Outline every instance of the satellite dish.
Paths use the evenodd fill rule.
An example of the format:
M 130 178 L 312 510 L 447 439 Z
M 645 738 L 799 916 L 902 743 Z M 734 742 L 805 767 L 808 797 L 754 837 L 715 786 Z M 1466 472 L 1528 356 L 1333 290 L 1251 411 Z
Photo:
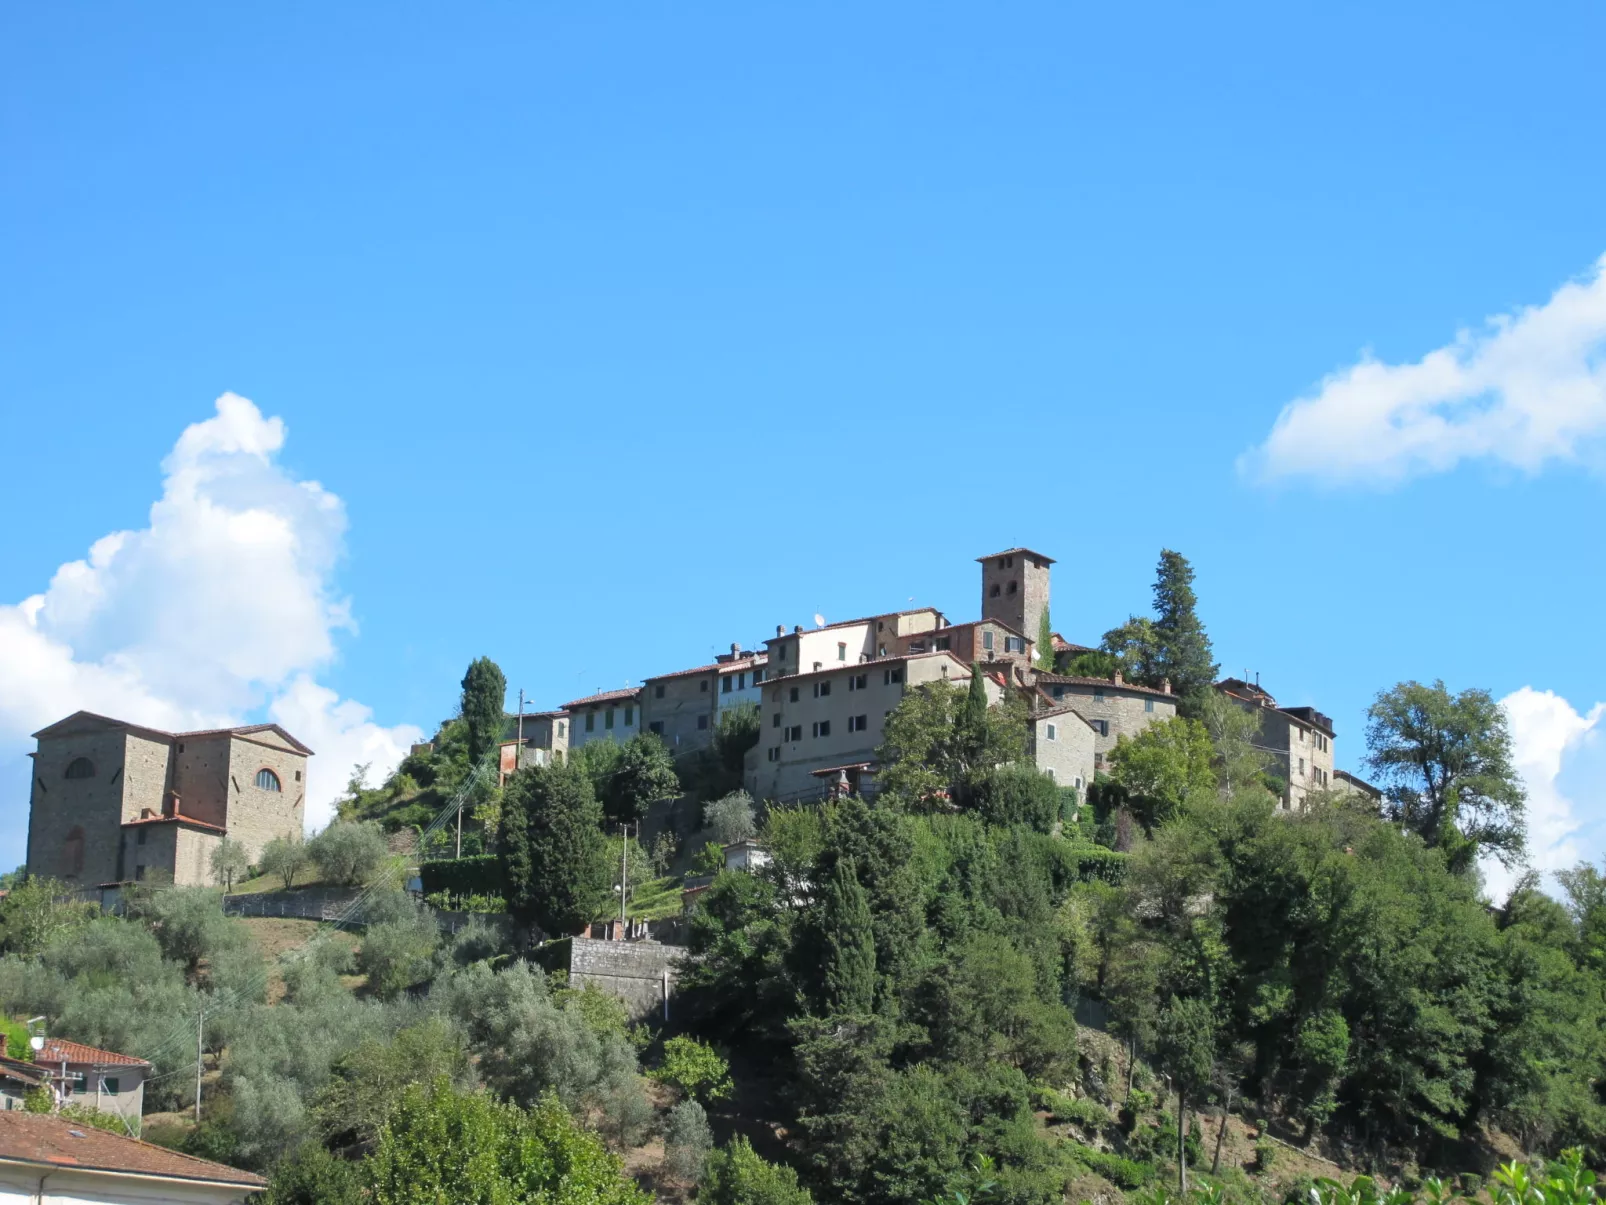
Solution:
M 45 1039 L 41 1036 L 36 1035 L 30 1038 L 30 1046 L 36 1053 L 43 1050 L 45 1043 Z
M 817 626 L 823 628 L 826 624 L 825 618 L 820 613 L 815 613 L 814 620 Z

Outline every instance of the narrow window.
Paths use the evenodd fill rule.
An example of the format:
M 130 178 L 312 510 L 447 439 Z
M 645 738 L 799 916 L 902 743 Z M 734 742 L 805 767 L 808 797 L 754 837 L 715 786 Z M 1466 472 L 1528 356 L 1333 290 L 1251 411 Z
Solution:
M 731 676 L 727 675 L 721 677 L 721 689 L 722 693 L 730 693 L 732 689 L 732 680 Z
M 1012 595 L 1017 592 L 1017 583 L 1012 580 L 1008 584 L 1007 589 L 1007 593 Z
M 565 724 L 563 721 L 559 721 L 557 725 L 557 735 L 561 737 L 565 735 Z
M 847 644 L 844 642 L 838 642 L 837 646 L 838 652 L 838 661 L 845 661 L 847 654 Z
M 1151 697 L 1145 700 L 1145 711 L 1152 713 L 1154 710 L 1154 701 Z
M 990 588 L 989 593 L 989 597 L 996 598 L 1000 596 L 1001 590 L 999 584 L 995 583 Z
M 991 652 L 994 648 L 994 632 L 991 630 L 983 630 L 983 648 Z
M 633 706 L 627 706 L 624 710 L 624 726 L 628 727 L 632 725 L 634 721 L 633 710 Z
M 64 777 L 68 779 L 87 779 L 95 776 L 95 770 L 92 762 L 86 758 L 80 757 L 72 760 L 66 768 Z
M 772 717 L 772 727 L 781 727 L 781 713 L 774 713 Z
M 615 709 L 610 707 L 605 710 L 604 717 L 604 728 L 610 730 L 614 728 L 615 722 Z
M 706 730 L 708 727 L 708 715 L 699 715 L 697 718 L 697 726 L 698 730 Z
M 1057 741 L 1057 729 L 1055 724 L 1049 723 L 1047 726 L 1047 739 L 1050 741 Z
M 779 762 L 781 754 L 781 749 L 778 745 L 767 749 L 768 760 L 772 762 Z
M 148 833 L 148 829 L 143 827 L 138 828 L 136 844 L 141 845 L 146 844 Z
M 790 688 L 789 695 L 789 701 L 794 703 L 799 701 L 799 689 L 796 685 Z
M 709 683 L 707 679 L 704 679 L 699 682 L 699 690 L 704 693 L 708 692 L 709 687 Z
M 587 711 L 585 719 L 585 731 L 590 732 L 594 731 L 595 719 L 595 711 Z
M 654 686 L 654 697 L 660 699 L 665 698 L 665 686 L 661 684 Z
M 276 773 L 268 768 L 261 768 L 255 776 L 255 784 L 257 788 L 268 791 L 275 792 L 281 791 L 281 783 Z

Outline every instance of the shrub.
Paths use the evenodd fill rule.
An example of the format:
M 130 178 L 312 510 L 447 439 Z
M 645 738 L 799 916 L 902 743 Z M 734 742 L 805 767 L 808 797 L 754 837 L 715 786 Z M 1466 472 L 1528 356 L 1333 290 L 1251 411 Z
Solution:
M 284 837 L 276 837 L 265 846 L 260 856 L 259 868 L 262 873 L 279 877 L 286 891 L 293 887 L 295 878 L 311 864 L 311 854 L 306 844 L 302 841 Z
M 1133 1190 L 1144 1186 L 1154 1179 L 1156 1174 L 1153 1164 L 1138 1162 L 1096 1150 L 1079 1143 L 1068 1143 L 1068 1147 L 1077 1159 L 1094 1172 L 1123 1190 Z
M 789 1167 L 768 1163 L 756 1154 L 745 1137 L 737 1137 L 728 1147 L 710 1152 L 707 1158 L 705 1172 L 698 1196 L 699 1205 L 812 1205 L 812 1196 L 798 1184 L 796 1172 Z
M 258 1205 L 358 1205 L 362 1200 L 358 1168 L 353 1164 L 332 1154 L 317 1142 L 308 1142 L 274 1166 L 268 1190 L 258 1201 Z
M 1074 1099 L 1055 1092 L 1055 1100 L 1047 1106 L 1052 1113 L 1054 1122 L 1073 1124 L 1090 1133 L 1099 1133 L 1112 1121 L 1109 1111 L 1097 1102 L 1086 1098 Z
M 250 940 L 244 927 L 223 914 L 219 894 L 210 888 L 168 888 L 140 894 L 131 904 L 130 911 L 144 921 L 155 936 L 165 957 L 182 964 L 193 975 L 201 961 L 229 948 L 246 944 Z
M 30 1062 L 34 1060 L 34 1052 L 30 1043 L 30 1035 L 25 1024 L 10 1017 L 0 1017 L 0 1031 L 4 1036 L 4 1053 L 7 1057 L 17 1060 Z
M 469 857 L 423 861 L 420 867 L 420 877 L 425 894 L 445 893 L 454 896 L 473 895 L 501 895 L 505 892 L 501 859 L 495 855 L 480 855 Z
M 695 1184 L 701 1179 L 709 1150 L 713 1144 L 711 1132 L 702 1106 L 689 1098 L 677 1104 L 670 1112 L 665 1133 L 664 1170 L 669 1177 L 683 1184 Z
M 711 831 L 716 841 L 723 846 L 752 836 L 756 830 L 753 799 L 744 791 L 738 790 L 706 805 L 703 826 Z
M 410 905 L 406 912 L 392 920 L 369 925 L 355 961 L 359 972 L 367 976 L 369 989 L 381 999 L 391 999 L 406 989 L 430 977 L 431 960 L 440 942 L 439 930 L 432 913 L 416 905 Z
M 1030 765 L 1017 763 L 988 769 L 975 776 L 969 786 L 970 806 L 990 823 L 1002 826 L 1026 825 L 1041 832 L 1049 831 L 1058 817 L 1061 807 L 1059 789 L 1052 778 Z
M 1276 1146 L 1270 1139 L 1263 1137 L 1256 1141 L 1253 1169 L 1257 1174 L 1264 1174 L 1270 1171 L 1275 1164 L 1277 1153 Z
M 307 843 L 307 850 L 324 880 L 334 884 L 350 886 L 360 885 L 370 880 L 388 855 L 388 848 L 379 826 L 370 822 L 335 821 Z
M 719 1100 L 730 1094 L 731 1086 L 727 1062 L 712 1047 L 689 1036 L 676 1036 L 666 1041 L 661 1065 L 652 1073 L 652 1078 L 675 1087 L 686 1096 L 703 1101 Z

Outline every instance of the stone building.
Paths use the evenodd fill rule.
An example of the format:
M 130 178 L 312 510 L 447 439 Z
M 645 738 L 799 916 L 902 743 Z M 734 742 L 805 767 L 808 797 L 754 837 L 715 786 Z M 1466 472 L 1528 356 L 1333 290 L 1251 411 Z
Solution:
M 211 884 L 210 854 L 225 835 L 243 845 L 253 862 L 273 837 L 302 837 L 308 748 L 275 723 L 173 734 L 81 711 L 35 733 L 27 860 L 29 872 L 88 887 L 167 876 L 177 885 Z
M 714 663 L 645 679 L 640 705 L 645 729 L 659 735 L 677 757 L 710 746 L 719 713 L 731 707 L 759 702 L 768 659 L 764 652 L 743 651 L 738 644 L 732 644 L 729 654 L 719 654 Z
M 561 710 L 568 715 L 568 747 L 574 749 L 596 740 L 610 739 L 623 742 L 640 730 L 640 706 L 642 689 L 638 687 L 603 692 L 564 704 Z
M 519 769 L 561 763 L 568 748 L 568 713 L 562 710 L 507 716 L 507 730 L 513 735 L 501 743 L 499 774 L 502 781 Z
M 1258 684 L 1228 677 L 1216 684 L 1216 689 L 1241 706 L 1254 712 L 1260 719 L 1257 747 L 1272 760 L 1271 772 L 1286 783 L 1280 802 L 1284 810 L 1301 811 L 1308 792 L 1335 789 L 1333 740 L 1335 736 L 1331 719 L 1311 706 L 1279 707 L 1273 697 Z
M 1088 784 L 1093 781 L 1097 763 L 1095 728 L 1072 704 L 1048 704 L 1031 714 L 1028 732 L 1028 752 L 1037 768 L 1050 776 L 1061 787 L 1075 788 L 1080 801 Z
M 982 567 L 982 618 L 999 620 L 1032 642 L 1038 638 L 1042 614 L 1049 608 L 1051 558 L 1026 548 L 1018 547 L 977 559 Z
M 1051 704 L 1073 706 L 1094 730 L 1095 765 L 1102 770 L 1107 755 L 1122 736 L 1135 736 L 1152 723 L 1176 716 L 1177 701 L 1167 683 L 1157 689 L 1124 681 L 1119 671 L 1110 679 L 1072 676 L 1039 672 L 1034 677 L 1039 690 Z

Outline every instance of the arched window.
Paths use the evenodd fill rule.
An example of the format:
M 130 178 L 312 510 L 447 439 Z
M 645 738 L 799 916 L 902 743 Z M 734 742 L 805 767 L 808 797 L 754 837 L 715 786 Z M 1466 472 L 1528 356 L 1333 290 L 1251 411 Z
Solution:
M 255 784 L 257 788 L 274 792 L 281 792 L 281 781 L 273 770 L 266 768 L 261 768 L 255 776 Z
M 94 764 L 87 758 L 80 757 L 71 761 L 66 768 L 64 777 L 68 779 L 87 779 L 95 776 Z

